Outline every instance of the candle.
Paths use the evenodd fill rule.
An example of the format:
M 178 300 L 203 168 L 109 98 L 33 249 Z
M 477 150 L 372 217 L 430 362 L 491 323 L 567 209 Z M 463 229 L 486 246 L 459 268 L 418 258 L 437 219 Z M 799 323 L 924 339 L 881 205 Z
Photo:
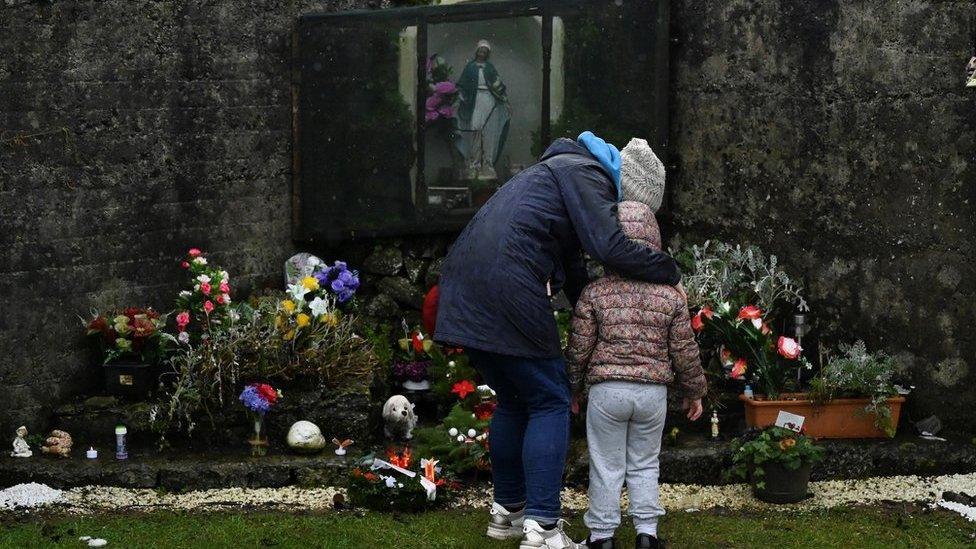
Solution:
M 90 448 L 86 453 L 87 458 L 90 459 L 97 459 L 98 455 L 98 451 L 91 447 Z
M 127 428 L 123 425 L 119 425 L 115 428 L 116 440 L 117 444 L 116 447 L 116 458 L 120 460 L 124 460 L 128 458 L 125 442 L 125 438 L 127 433 Z

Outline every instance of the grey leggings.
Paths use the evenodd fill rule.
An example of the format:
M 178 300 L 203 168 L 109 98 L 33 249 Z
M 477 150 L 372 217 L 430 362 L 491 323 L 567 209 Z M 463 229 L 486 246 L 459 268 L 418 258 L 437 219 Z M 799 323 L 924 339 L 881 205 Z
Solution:
M 667 387 L 662 385 L 615 381 L 607 381 L 590 387 L 587 414 L 587 437 L 590 464 L 589 477 L 589 508 L 583 520 L 593 533 L 605 537 L 612 536 L 621 521 L 620 497 L 623 485 L 626 479 L 630 503 L 629 510 L 636 526 L 655 523 L 666 511 L 660 506 L 658 485 L 660 448 L 667 407 Z

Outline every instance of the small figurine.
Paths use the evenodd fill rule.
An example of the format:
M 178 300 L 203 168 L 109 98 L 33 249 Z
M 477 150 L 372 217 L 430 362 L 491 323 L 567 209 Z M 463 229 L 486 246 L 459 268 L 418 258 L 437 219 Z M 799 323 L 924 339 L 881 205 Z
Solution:
M 49 436 L 42 445 L 41 449 L 43 453 L 57 455 L 61 457 L 68 457 L 70 453 L 73 442 L 69 433 L 61 430 L 53 430 Z
M 383 407 L 382 414 L 384 421 L 384 431 L 387 438 L 410 440 L 412 437 L 412 431 L 416 425 L 417 419 L 414 410 L 415 405 L 410 402 L 404 395 L 393 395 L 386 402 Z
M 13 441 L 13 450 L 10 454 L 11 457 L 19 457 L 23 458 L 32 456 L 32 452 L 28 444 L 25 439 L 28 433 L 26 426 L 21 426 L 16 429 L 16 437 Z
M 714 441 L 719 438 L 719 419 L 717 415 L 717 411 L 713 410 L 713 412 L 710 420 L 711 426 L 711 437 Z
M 337 438 L 333 438 L 332 441 L 337 447 L 335 450 L 335 455 L 342 456 L 346 455 L 346 448 L 351 445 L 355 442 L 350 439 L 346 439 L 341 441 Z

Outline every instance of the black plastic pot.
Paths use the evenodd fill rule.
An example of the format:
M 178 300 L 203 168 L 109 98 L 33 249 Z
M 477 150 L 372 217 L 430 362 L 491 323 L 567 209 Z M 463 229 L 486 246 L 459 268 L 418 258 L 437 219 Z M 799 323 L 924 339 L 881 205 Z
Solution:
M 763 465 L 764 474 L 763 478 L 764 486 L 761 490 L 756 487 L 755 478 L 752 483 L 754 496 L 762 501 L 779 504 L 796 503 L 808 497 L 808 487 L 812 464 L 807 463 L 794 470 L 790 469 L 779 463 L 774 462 Z
M 103 365 L 105 380 L 106 390 L 110 395 L 131 400 L 142 400 L 146 398 L 158 380 L 158 371 L 154 366 L 144 363 L 132 361 L 117 361 Z

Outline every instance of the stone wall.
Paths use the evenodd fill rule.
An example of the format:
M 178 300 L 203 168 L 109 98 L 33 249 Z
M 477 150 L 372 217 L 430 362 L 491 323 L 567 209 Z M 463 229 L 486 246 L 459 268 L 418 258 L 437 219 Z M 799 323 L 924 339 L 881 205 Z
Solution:
M 366 7 L 368 0 L 261 0 L 241 2 L 90 0 L 25 1 L 0 1 L 0 143 L 0 433 L 5 441 L 14 426 L 25 421 L 34 432 L 46 427 L 47 414 L 56 404 L 98 382 L 97 371 L 83 349 L 78 318 L 94 305 L 143 304 L 166 310 L 183 280 L 174 260 L 191 245 L 202 248 L 229 271 L 239 296 L 256 287 L 280 284 L 282 263 L 295 249 L 290 239 L 290 31 L 300 13 Z
M 918 386 L 908 412 L 915 419 L 934 412 L 956 429 L 976 431 L 974 324 L 976 320 L 976 269 L 973 262 L 976 206 L 976 89 L 963 89 L 963 68 L 975 48 L 969 35 L 972 1 L 875 0 L 794 2 L 777 0 L 680 0 L 672 4 L 673 21 L 671 167 L 669 177 L 677 229 L 685 242 L 716 238 L 757 244 L 779 256 L 793 272 L 803 275 L 824 338 L 833 341 L 864 338 L 869 346 L 893 353 Z
M 279 283 L 282 261 L 296 249 L 290 238 L 290 160 L 289 31 L 300 13 L 367 6 L 368 0 L 267 0 L 208 3 L 181 1 L 4 0 L 0 10 L 0 162 L 0 436 L 22 421 L 39 430 L 55 405 L 97 383 L 96 371 L 82 350 L 77 316 L 95 304 L 142 303 L 166 309 L 182 280 L 174 259 L 191 244 L 203 248 L 231 272 L 239 293 Z M 967 1 L 876 0 L 793 2 L 778 0 L 673 0 L 674 35 L 670 188 L 678 242 L 718 238 L 760 244 L 805 278 L 824 336 L 832 340 L 863 336 L 871 346 L 894 352 L 919 385 L 910 414 L 934 412 L 969 431 L 976 431 L 973 340 L 974 305 L 973 220 L 976 97 L 961 87 L 961 69 L 971 53 Z M 327 260 L 346 259 L 367 271 L 363 305 L 371 317 L 416 319 L 417 298 L 433 277 L 450 237 L 366 242 L 314 251 Z

